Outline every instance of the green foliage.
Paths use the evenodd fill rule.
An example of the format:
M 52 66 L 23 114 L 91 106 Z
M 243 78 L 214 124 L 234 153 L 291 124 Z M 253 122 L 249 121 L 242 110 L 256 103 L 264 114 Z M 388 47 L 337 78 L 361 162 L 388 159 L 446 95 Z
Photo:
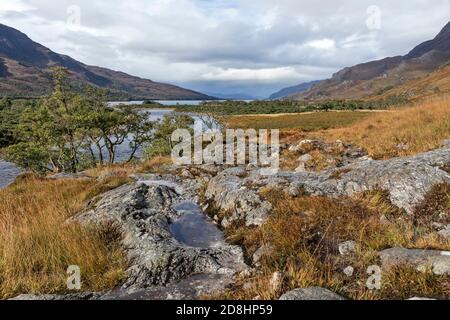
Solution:
M 194 122 L 193 118 L 187 115 L 183 114 L 174 114 L 176 115 L 165 116 L 162 120 L 158 122 L 155 126 L 154 138 L 151 143 L 145 151 L 145 154 L 148 159 L 158 156 L 169 155 L 173 147 L 171 139 L 172 133 L 177 129 L 190 129 Z
M 395 87 L 391 85 L 390 85 L 388 86 L 387 86 L 376 91 L 375 95 L 382 95 L 387 92 L 393 89 Z
M 50 156 L 51 151 L 35 142 L 21 142 L 16 144 L 9 147 L 7 151 L 7 160 L 13 162 L 19 167 L 26 168 L 34 172 L 39 173 L 44 173 L 48 171 L 47 163 Z
M 12 101 L 9 97 L 5 97 L 0 100 L 0 111 L 7 110 L 7 109 L 11 109 L 12 105 Z
M 397 96 L 393 96 L 383 100 L 373 101 L 351 100 L 334 100 L 314 102 L 310 102 L 291 100 L 257 100 L 248 102 L 242 101 L 223 101 L 225 102 L 213 101 L 205 102 L 198 106 L 184 105 L 176 106 L 176 110 L 182 112 L 212 113 L 218 115 L 264 114 L 297 113 L 319 111 L 344 110 L 385 109 L 391 106 L 407 102 L 405 98 Z
M 31 100 L 12 100 L 9 98 L 2 98 L 0 101 L 0 149 L 16 143 L 20 142 L 18 138 L 14 133 L 19 123 L 21 115 L 24 109 L 35 105 L 37 101 Z
M 24 168 L 40 173 L 48 171 L 59 172 L 75 172 L 98 163 L 102 164 L 105 162 L 114 163 L 115 161 L 117 147 L 129 140 L 131 151 L 129 162 L 133 159 L 137 150 L 151 138 L 152 123 L 145 116 L 134 112 L 130 108 L 119 111 L 111 109 L 106 104 L 106 91 L 90 87 L 85 87 L 85 95 L 80 95 L 73 92 L 67 80 L 68 70 L 61 68 L 54 68 L 54 90 L 51 96 L 42 100 L 36 105 L 32 105 L 21 112 L 19 124 L 14 127 L 14 135 L 21 142 L 6 148 L 6 158 Z

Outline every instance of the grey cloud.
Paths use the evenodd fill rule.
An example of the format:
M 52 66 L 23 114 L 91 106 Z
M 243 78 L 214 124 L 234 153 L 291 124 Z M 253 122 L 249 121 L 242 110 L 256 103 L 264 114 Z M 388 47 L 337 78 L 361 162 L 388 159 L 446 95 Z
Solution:
M 66 29 L 67 8 L 74 4 L 74 0 L 1 0 L 26 3 L 31 9 L 14 12 L 0 12 L 2 21 L 20 29 L 36 40 L 56 51 L 70 55 L 84 62 L 121 70 L 158 81 L 172 82 L 203 91 L 236 90 L 240 88 L 254 92 L 267 92 L 304 81 L 325 78 L 342 67 L 374 59 L 406 53 L 415 45 L 434 36 L 449 19 L 450 7 L 447 0 L 426 1 L 422 0 L 399 1 L 383 0 L 322 0 L 318 1 L 294 0 L 133 0 L 82 0 L 75 2 L 80 7 L 82 27 L 79 31 Z M 256 79 L 252 81 L 209 79 L 205 81 L 205 75 L 219 74 L 226 69 L 256 69 L 293 68 L 297 78 L 288 77 L 271 81 Z M 369 30 L 366 25 L 367 9 L 371 5 L 377 5 L 381 11 L 381 30 Z M 334 44 L 329 47 L 320 44 Z

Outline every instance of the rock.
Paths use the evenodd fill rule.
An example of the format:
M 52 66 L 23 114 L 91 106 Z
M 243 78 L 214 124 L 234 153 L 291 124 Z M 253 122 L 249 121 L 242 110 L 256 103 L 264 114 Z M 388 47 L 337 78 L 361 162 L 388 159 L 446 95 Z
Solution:
M 313 143 L 313 141 L 311 140 L 306 139 L 301 141 L 296 145 L 292 145 L 287 149 L 292 152 L 297 152 L 301 151 L 304 147 Z
M 307 193 L 317 195 L 337 197 L 349 195 L 375 189 L 380 189 L 388 191 L 391 202 L 398 207 L 404 209 L 408 213 L 412 213 L 415 206 L 424 200 L 424 196 L 430 191 L 433 186 L 442 183 L 450 183 L 450 173 L 439 168 L 450 161 L 450 147 L 443 148 L 409 157 L 396 158 L 388 160 L 358 161 L 340 168 L 344 173 L 337 179 L 328 179 L 333 172 L 329 170 L 317 173 L 305 172 L 295 173 L 296 181 L 300 181 Z M 294 180 L 293 176 L 288 179 Z
M 299 164 L 297 168 L 294 170 L 297 172 L 306 172 L 307 170 L 307 165 L 308 163 L 312 158 L 313 157 L 309 154 L 304 154 L 298 158 L 298 162 Z
M 281 289 L 283 282 L 284 274 L 281 272 L 274 272 L 271 278 L 269 283 L 270 289 L 272 292 L 276 292 Z
M 185 169 L 183 169 L 180 174 L 181 177 L 192 179 L 194 178 L 194 176 L 189 170 Z
M 306 163 L 312 159 L 312 156 L 309 154 L 305 154 L 301 156 L 298 159 L 298 161 L 305 163 Z
M 228 169 L 220 173 L 209 182 L 205 195 L 208 201 L 212 201 L 221 210 L 229 213 L 226 219 L 223 220 L 221 224 L 225 229 L 232 221 L 241 220 L 245 221 L 245 226 L 251 226 L 253 225 L 260 226 L 268 219 L 272 206 L 269 202 L 263 200 L 259 195 L 257 190 L 253 190 L 247 187 L 244 179 L 242 179 L 243 171 L 239 170 L 232 170 Z
M 351 266 L 347 266 L 349 267 L 346 267 L 343 271 L 344 274 L 349 277 L 352 277 L 354 273 L 354 268 Z
M 383 269 L 387 270 L 396 266 L 411 266 L 415 268 L 419 271 L 425 271 L 430 268 L 433 273 L 437 275 L 450 275 L 450 252 L 445 251 L 433 250 L 407 249 L 398 247 L 384 250 L 379 253 L 382 263 Z
M 264 244 L 256 250 L 252 257 L 254 265 L 260 265 L 259 262 L 263 256 L 266 256 L 271 254 L 273 250 L 273 247 L 267 244 Z
M 224 170 L 211 179 L 206 190 L 206 200 L 213 202 L 218 209 L 227 213 L 226 225 L 222 222 L 223 227 L 236 220 L 243 220 L 247 226 L 263 224 L 270 215 L 272 208 L 271 204 L 261 198 L 257 188 L 274 188 L 285 191 L 292 196 L 303 194 L 332 197 L 350 196 L 354 194 L 372 190 L 384 190 L 388 192 L 390 201 L 399 208 L 404 209 L 406 213 L 412 214 L 416 205 L 423 201 L 425 196 L 435 184 L 450 183 L 450 173 L 440 169 L 444 164 L 450 163 L 450 146 L 405 158 L 396 158 L 388 160 L 375 160 L 359 158 L 350 164 L 340 167 L 338 172 L 342 172 L 336 178 L 330 179 L 331 176 L 335 176 L 336 169 L 327 170 L 320 172 L 286 172 L 280 171 L 276 174 L 271 176 L 262 176 L 258 169 L 248 170 L 244 176 L 243 169 Z
M 445 139 L 447 140 L 444 140 L 442 145 L 444 146 L 442 147 L 449 147 L 450 149 L 450 139 Z
M 448 238 L 450 241 L 450 224 L 446 226 L 444 227 L 446 228 L 444 228 L 438 232 L 439 235 L 445 238 Z
M 35 301 L 56 300 L 98 300 L 101 295 L 98 293 L 82 292 L 80 293 L 69 294 L 63 295 L 57 295 L 45 294 L 41 295 L 37 294 L 22 294 L 13 298 L 9 299 L 10 300 L 15 300 L 30 301 L 37 300 Z
M 127 272 L 126 288 L 142 288 L 154 285 L 165 285 L 188 277 L 194 274 L 216 274 L 232 276 L 233 274 L 246 268 L 243 258 L 242 250 L 236 246 L 231 246 L 224 243 L 217 247 L 205 248 L 189 247 L 177 242 L 169 227 L 171 221 L 176 220 L 180 213 L 172 208 L 183 198 L 163 180 L 160 185 L 153 183 L 149 185 L 138 183 L 123 186 L 105 193 L 92 209 L 78 215 L 75 219 L 84 223 L 93 223 L 108 222 L 116 224 L 123 232 L 123 245 L 126 251 L 130 266 Z
M 338 246 L 338 250 L 340 254 L 341 255 L 343 256 L 351 254 L 355 252 L 356 250 L 357 243 L 354 241 L 345 241 L 347 242 L 340 243 Z
M 202 296 L 214 294 L 219 294 L 223 289 L 232 284 L 232 279 L 224 275 L 216 274 L 196 274 L 198 275 L 193 275 L 179 281 L 167 284 L 168 285 L 156 285 L 143 288 L 138 288 L 131 290 L 127 288 L 119 288 L 105 294 L 100 297 L 100 300 L 195 300 Z
M 300 289 L 295 289 L 286 293 L 281 296 L 279 300 L 346 300 L 345 298 L 327 289 L 318 287 L 310 287 L 306 288 Z

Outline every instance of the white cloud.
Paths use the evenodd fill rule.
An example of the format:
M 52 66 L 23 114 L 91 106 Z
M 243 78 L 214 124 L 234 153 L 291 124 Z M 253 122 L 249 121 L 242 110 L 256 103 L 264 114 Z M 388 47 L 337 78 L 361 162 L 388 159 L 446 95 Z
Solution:
M 17 12 L 21 12 L 25 11 L 32 10 L 34 7 L 28 4 L 21 0 L 3 0 L 0 4 L 0 12 L 13 11 Z
M 325 39 L 309 41 L 306 45 L 312 48 L 323 50 L 334 50 L 335 48 L 335 41 L 331 39 L 326 39 L 328 38 Z
M 293 85 L 302 81 L 325 78 L 340 68 L 373 59 L 405 53 L 415 45 L 434 36 L 449 21 L 450 7 L 447 0 L 410 0 L 407 6 L 399 1 L 378 0 L 376 4 L 381 10 L 381 30 L 369 30 L 366 24 L 368 7 L 375 3 L 371 0 L 341 0 L 338 5 L 335 0 L 322 0 L 313 2 L 304 0 L 61 0 L 0 0 L 0 18 L 3 23 L 19 29 L 36 41 L 58 52 L 70 55 L 83 62 L 120 70 L 157 81 L 173 82 L 189 87 L 197 87 L 200 80 L 202 90 L 210 88 L 226 90 L 232 82 L 243 86 L 249 90 L 260 90 L 262 82 L 271 83 L 274 90 L 285 84 Z M 67 27 L 67 8 L 75 3 L 80 8 L 81 26 Z

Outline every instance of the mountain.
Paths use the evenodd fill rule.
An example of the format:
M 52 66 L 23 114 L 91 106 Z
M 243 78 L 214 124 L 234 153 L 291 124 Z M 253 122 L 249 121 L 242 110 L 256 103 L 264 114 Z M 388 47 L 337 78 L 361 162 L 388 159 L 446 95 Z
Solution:
M 262 98 L 260 97 L 254 96 L 250 94 L 244 93 L 222 93 L 204 92 L 207 94 L 214 97 L 225 100 L 257 100 Z
M 410 81 L 415 79 L 419 79 L 428 75 L 450 60 L 450 21 L 434 39 L 425 42 L 417 46 L 404 56 L 389 57 L 381 60 L 373 61 L 342 69 L 330 78 L 316 85 L 306 92 L 296 94 L 292 96 L 294 99 L 303 100 L 338 99 L 360 99 L 376 95 L 381 95 L 395 87 L 404 85 Z
M 317 80 L 315 81 L 314 81 L 303 83 L 300 84 L 295 86 L 284 88 L 270 96 L 269 99 L 273 100 L 276 99 L 281 99 L 289 96 L 293 94 L 303 93 L 304 92 L 308 90 L 314 85 L 318 84 L 321 81 Z
M 450 64 L 445 64 L 426 76 L 411 80 L 402 85 L 396 86 L 372 96 L 367 99 L 372 100 L 377 100 L 386 99 L 392 96 L 401 96 L 406 98 L 409 100 L 415 100 L 434 97 L 437 96 L 450 94 Z
M 13 28 L 0 24 L 0 96 L 27 97 L 37 97 L 50 93 L 52 86 L 51 67 L 60 66 L 67 68 L 71 73 L 71 79 L 74 85 L 80 88 L 84 82 L 96 86 L 110 89 L 110 98 L 117 99 L 132 99 L 141 100 L 146 99 L 169 100 L 199 100 L 212 99 L 212 97 L 176 86 L 168 84 L 160 83 L 100 67 L 86 65 L 68 56 L 56 53 L 38 43 L 34 42 L 25 34 Z

